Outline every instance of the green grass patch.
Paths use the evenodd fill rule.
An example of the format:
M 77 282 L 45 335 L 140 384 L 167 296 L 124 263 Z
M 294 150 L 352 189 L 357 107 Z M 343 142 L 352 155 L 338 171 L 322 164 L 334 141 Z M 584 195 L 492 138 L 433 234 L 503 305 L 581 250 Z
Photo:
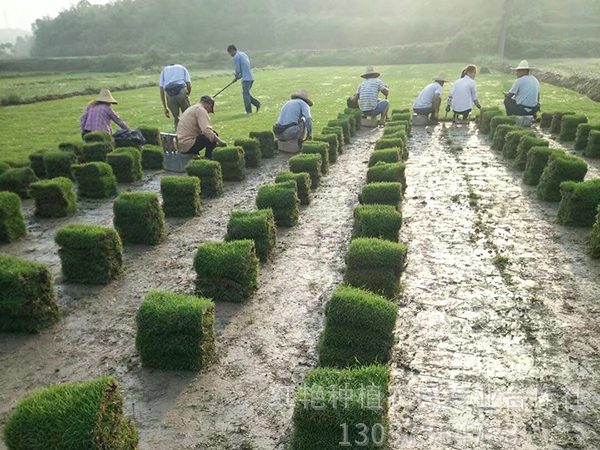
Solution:
M 346 258 L 347 266 L 344 281 L 351 286 L 367 290 L 391 299 L 398 295 L 400 277 L 404 268 L 408 248 L 404 245 L 376 238 L 356 238 L 350 243 Z
M 532 147 L 528 153 L 527 162 L 523 179 L 524 184 L 532 186 L 537 186 L 544 170 L 548 163 L 550 158 L 553 154 L 564 155 L 564 150 L 545 147 Z
M 368 165 L 370 168 L 374 166 L 379 163 L 397 163 L 401 161 L 402 148 L 387 148 L 383 150 L 375 150 L 370 156 Z
M 328 135 L 322 134 L 324 135 L 317 135 L 313 136 L 313 141 L 328 143 L 328 159 L 329 163 L 334 163 L 337 161 L 338 153 L 338 138 L 336 134 L 326 134 Z
M 493 107 L 482 107 L 479 111 L 478 115 L 475 118 L 475 123 L 479 126 L 481 126 L 482 122 L 483 115 L 488 112 L 492 111 L 497 112 L 501 112 L 500 108 L 496 106 L 491 106 Z M 491 116 L 488 116 L 490 121 L 491 120 Z
M 149 192 L 127 192 L 120 194 L 113 204 L 114 217 L 114 225 L 124 243 L 131 244 L 157 245 L 165 235 L 164 218 L 164 213 L 162 209 L 157 195 Z
M 350 137 L 355 136 L 357 131 L 356 124 L 356 122 L 354 116 L 348 115 L 341 113 L 339 113 L 337 119 L 338 120 L 342 120 L 342 121 L 346 120 L 348 122 L 349 130 Z
M 277 226 L 282 227 L 293 227 L 298 223 L 299 211 L 298 207 L 300 202 L 297 193 L 297 182 L 292 180 L 292 181 L 264 185 L 259 188 L 256 199 L 256 205 L 258 209 L 272 209 Z
M 145 145 L 147 146 L 142 147 L 141 156 L 141 164 L 143 169 L 150 170 L 164 170 L 164 153 L 162 147 L 149 145 Z
M 58 151 L 49 151 L 44 153 L 43 160 L 46 176 L 50 179 L 59 177 L 63 177 L 71 179 L 73 178 L 72 165 L 77 163 L 77 156 L 71 152 L 62 151 L 56 150 Z
M 600 131 L 600 125 L 593 125 L 586 123 L 580 123 L 577 127 L 577 129 L 574 147 L 575 150 L 583 151 L 587 148 L 589 135 L 592 130 Z
M 187 164 L 186 171 L 188 176 L 194 176 L 199 178 L 201 182 L 201 198 L 213 198 L 222 194 L 223 188 L 223 178 L 221 165 L 218 161 L 204 160 L 193 160 Z
M 600 158 L 600 131 L 593 130 L 589 132 L 588 140 L 588 144 L 584 153 L 584 156 L 591 158 Z M 1 175 L 0 178 L 1 181 Z
M 138 128 L 141 133 L 146 141 L 146 145 L 153 146 L 161 146 L 160 136 L 160 132 L 159 128 L 155 127 L 142 126 Z
M 97 162 L 106 162 L 107 155 L 112 152 L 114 148 L 112 144 L 109 142 L 98 141 L 100 142 L 93 142 L 87 143 L 82 146 L 82 155 L 80 158 L 80 163 Z
M 15 332 L 36 333 L 60 321 L 60 315 L 52 285 L 52 276 L 45 265 L 4 254 L 0 254 L 0 332 Z
M 261 262 L 266 262 L 271 252 L 274 248 L 276 244 L 276 228 L 274 215 L 271 208 L 252 211 L 232 211 L 227 227 L 227 233 L 225 237 L 225 241 L 241 240 L 248 239 L 254 241 L 256 254 Z
M 258 260 L 256 256 L 254 242 L 250 240 L 237 240 L 228 242 L 206 242 L 199 247 L 194 260 L 194 267 L 197 275 L 196 284 L 196 294 L 201 297 L 209 298 L 215 301 L 219 301 L 241 303 L 249 298 L 258 285 Z
M 0 191 L 7 191 L 15 193 L 22 198 L 30 198 L 30 184 L 38 180 L 32 169 L 28 167 L 23 168 L 9 169 L 0 175 Z
M 534 147 L 549 147 L 549 141 L 539 138 L 527 135 L 524 135 L 521 139 L 518 146 L 516 156 L 512 164 L 512 167 L 518 170 L 523 171 L 525 170 L 528 156 L 527 156 L 530 149 Z
M 75 165 L 72 166 L 78 185 L 78 196 L 84 198 L 92 198 L 96 199 L 109 197 L 117 194 L 117 182 L 110 165 L 100 162 L 93 162 L 85 164 Z
M 243 148 L 244 152 L 245 164 L 246 167 L 259 167 L 262 155 L 261 154 L 261 148 L 260 141 L 255 138 L 239 138 L 234 141 L 234 146 Z
M 542 113 L 541 115 L 540 124 L 540 128 L 543 129 L 550 129 L 552 125 L 552 122 L 554 115 L 553 111 L 548 113 Z
M 343 154 L 344 137 L 343 133 L 343 129 L 340 125 L 336 127 L 324 127 L 321 132 L 321 135 L 328 135 L 332 134 L 336 135 L 337 139 L 337 148 L 338 154 Z
M 344 144 L 349 144 L 351 135 L 351 127 L 349 119 L 339 119 L 337 120 L 331 120 L 327 123 L 327 127 L 341 127 L 343 132 L 343 140 Z
M 55 236 L 55 242 L 60 247 L 59 254 L 61 261 L 63 278 L 66 282 L 73 283 L 96 285 L 106 285 L 121 274 L 123 269 L 123 249 L 120 237 L 114 229 L 94 225 L 76 224 L 71 224 L 59 229 Z
M 385 239 L 394 242 L 398 242 L 399 238 L 399 231 L 402 225 L 402 214 L 394 206 L 374 204 L 375 205 L 364 205 L 355 207 L 354 212 L 353 238 L 364 237 Z
M 567 115 L 562 118 L 559 140 L 565 142 L 570 142 L 575 141 L 577 133 L 577 129 L 579 124 L 587 123 L 588 121 L 587 117 L 582 115 Z
M 398 308 L 395 304 L 380 296 L 364 290 L 346 286 L 340 286 L 333 293 L 327 305 L 325 327 L 319 342 L 319 366 L 326 367 L 342 368 L 367 366 L 373 364 L 387 364 L 394 338 L 393 333 L 398 313 Z
M 537 198 L 544 201 L 559 202 L 561 199 L 560 184 L 565 181 L 570 181 L 579 182 L 583 181 L 588 169 L 588 165 L 583 159 L 558 153 L 554 153 L 550 157 L 548 162 L 540 178 L 539 184 L 537 186 Z
M 311 179 L 309 174 L 305 172 L 295 173 L 288 171 L 279 171 L 276 175 L 275 179 L 275 183 L 282 183 L 291 181 L 295 181 L 297 186 L 297 194 L 301 204 L 304 205 L 309 205 L 311 202 Z
M 106 161 L 111 167 L 118 182 L 125 183 L 129 183 L 140 180 L 143 176 L 143 173 L 141 165 L 141 155 L 140 151 L 132 147 L 122 147 L 114 150 L 114 151 L 107 155 Z
M 360 203 L 366 205 L 372 204 L 389 205 L 398 209 L 402 201 L 403 191 L 403 187 L 401 183 L 391 182 L 379 182 L 375 183 L 366 184 L 362 189 L 359 199 Z
M 11 168 L 8 164 L 1 161 L 0 162 L 0 175 L 1 175 L 5 172 Z
M 278 152 L 277 147 L 277 143 L 274 135 L 272 131 L 269 130 L 265 131 L 249 131 L 249 137 L 253 139 L 257 139 L 260 144 L 260 150 L 262 158 L 273 158 Z
M 215 148 L 212 158 L 221 165 L 223 181 L 243 181 L 246 177 L 244 149 L 240 147 L 226 147 L 224 148 Z
M 600 258 L 600 205 L 598 208 L 598 213 L 596 219 L 590 238 L 590 254 L 592 258 Z
M 321 159 L 321 174 L 326 175 L 329 171 L 329 148 L 327 142 L 308 141 L 303 143 L 301 152 L 304 154 L 316 154 L 320 155 Z
M 367 183 L 388 182 L 398 182 L 402 184 L 404 193 L 406 187 L 405 164 L 400 162 L 396 163 L 390 163 L 378 162 L 367 170 Z
M 560 186 L 561 200 L 558 211 L 558 220 L 561 225 L 576 227 L 593 227 L 597 209 L 600 204 L 600 179 L 588 180 L 590 181 L 578 182 L 571 181 L 563 182 Z
M 490 146 L 491 149 L 497 151 L 502 151 L 505 144 L 505 140 L 508 133 L 515 131 L 521 131 L 524 129 L 521 127 L 516 125 L 506 124 L 502 124 L 497 126 L 493 134 L 492 142 Z
M 46 169 L 44 163 L 44 154 L 49 150 L 39 150 L 35 152 L 30 154 L 29 155 L 29 167 L 33 170 L 36 177 L 41 179 L 46 177 Z
M 163 210 L 166 217 L 192 217 L 200 215 L 201 211 L 200 195 L 201 189 L 201 182 L 198 177 L 190 176 L 164 176 L 161 181 L 161 193 L 163 200 Z
M 311 189 L 316 189 L 320 185 L 322 157 L 317 154 L 298 154 L 289 159 L 289 167 L 291 172 L 296 173 L 308 173 L 311 179 Z
M 77 209 L 76 197 L 73 187 L 73 183 L 70 179 L 61 177 L 51 179 L 32 183 L 30 186 L 31 195 L 35 200 L 35 214 L 38 216 L 48 218 L 65 217 L 74 214 Z
M 62 142 L 58 144 L 58 149 L 61 151 L 71 152 L 75 154 L 79 160 L 83 155 L 82 151 L 83 143 L 81 142 Z
M 498 127 L 502 125 L 516 125 L 516 118 L 513 116 L 508 116 L 498 115 L 491 118 L 490 127 L 490 139 L 494 142 L 495 132 Z
M 550 133 L 556 135 L 560 134 L 562 126 L 562 121 L 564 116 L 569 115 L 575 115 L 575 113 L 573 112 L 554 112 L 550 128 Z
M 17 194 L 10 192 L 0 192 L 0 243 L 8 243 L 13 242 L 26 235 L 27 231 L 22 209 L 22 204 L 21 200 Z
M 514 131 L 510 131 L 506 134 L 505 139 L 504 145 L 502 149 L 503 157 L 511 160 L 516 158 L 519 146 L 522 139 L 525 136 L 535 137 L 536 135 L 533 130 L 516 130 Z
M 208 366 L 215 357 L 214 327 L 215 313 L 214 303 L 209 299 L 192 296 L 154 290 L 147 294 L 138 311 L 136 319 L 137 326 L 136 345 L 143 367 L 151 369 L 197 371 Z
M 504 115 L 503 112 L 498 109 L 490 110 L 480 114 L 479 130 L 481 134 L 487 135 L 491 133 L 491 122 L 494 117 L 501 117 Z
M 51 386 L 34 391 L 18 401 L 14 409 L 8 416 L 4 431 L 5 440 L 9 449 L 46 450 L 117 449 L 122 450 L 138 448 L 139 437 L 134 424 L 123 415 L 123 396 L 115 378 L 104 376 L 87 382 Z
M 83 136 L 83 141 L 88 142 L 86 143 L 95 142 L 106 142 L 111 144 L 111 146 L 114 142 L 112 136 L 107 132 L 101 131 L 97 131 L 99 132 L 92 132 L 88 133 Z

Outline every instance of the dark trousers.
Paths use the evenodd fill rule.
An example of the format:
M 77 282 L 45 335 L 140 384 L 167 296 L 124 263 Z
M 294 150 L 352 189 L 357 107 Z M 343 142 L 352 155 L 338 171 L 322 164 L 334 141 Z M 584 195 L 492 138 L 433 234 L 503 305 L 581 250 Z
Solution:
M 250 91 L 254 82 L 252 81 L 242 81 L 242 86 L 243 96 L 245 108 L 247 113 L 252 113 L 251 105 L 253 105 L 258 109 L 260 106 L 260 102 L 251 95 Z
M 536 105 L 533 109 L 529 110 L 529 111 L 522 105 L 517 104 L 515 98 L 505 98 L 504 102 L 506 110 L 507 116 L 514 116 L 512 115 L 521 116 L 532 116 L 536 114 L 536 113 L 540 111 L 540 104 Z
M 203 135 L 199 135 L 196 139 L 193 145 L 187 153 L 188 154 L 194 154 L 198 155 L 201 150 L 206 149 L 205 154 L 205 159 L 212 159 L 212 153 L 215 147 L 216 147 L 216 143 L 211 141 Z

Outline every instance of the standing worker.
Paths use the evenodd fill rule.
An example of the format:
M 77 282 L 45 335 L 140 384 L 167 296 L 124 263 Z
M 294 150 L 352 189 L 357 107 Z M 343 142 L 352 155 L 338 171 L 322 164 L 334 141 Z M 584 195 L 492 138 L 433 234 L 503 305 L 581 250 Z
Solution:
M 366 79 L 358 87 L 357 93 L 352 97 L 352 101 L 359 101 L 360 108 L 363 116 L 376 118 L 380 114 L 382 118 L 378 121 L 379 126 L 384 126 L 386 121 L 390 105 L 387 97 L 389 94 L 389 88 L 379 79 L 380 73 L 376 72 L 373 67 L 369 66 L 361 77 Z M 386 99 L 381 101 L 378 97 L 380 91 L 385 95 Z
M 309 98 L 307 89 L 301 89 L 296 93 L 291 95 L 291 99 L 283 106 L 279 116 L 277 122 L 273 127 L 273 131 L 276 137 L 280 141 L 298 141 L 298 146 L 301 148 L 306 130 L 306 140 L 312 140 L 312 119 L 309 107 L 313 106 L 313 102 Z
M 169 109 L 174 117 L 174 126 L 176 131 L 179 120 L 180 110 L 182 114 L 190 105 L 189 97 L 192 89 L 190 76 L 188 71 L 184 66 L 177 64 L 171 64 L 163 69 L 160 75 L 160 79 L 159 83 L 161 100 L 166 118 L 170 118 Z
M 441 104 L 441 95 L 445 81 L 445 76 L 444 72 L 439 72 L 434 82 L 430 84 L 423 89 L 413 105 L 413 110 L 415 114 L 427 117 L 428 120 L 433 123 L 437 123 Z
M 459 115 L 463 115 L 463 120 L 466 120 L 471 112 L 474 104 L 481 110 L 481 105 L 478 99 L 476 84 L 474 80 L 477 74 L 477 67 L 474 65 L 469 65 L 461 72 L 461 77 L 453 86 L 447 102 L 446 112 L 450 112 L 451 106 L 454 112 L 454 121 L 455 123 Z
M 540 109 L 540 84 L 536 77 L 530 74 L 531 68 L 527 60 L 523 60 L 517 67 L 512 69 L 517 71 L 517 79 L 508 93 L 505 93 L 505 98 L 504 103 L 506 108 L 506 112 L 508 116 L 514 115 L 519 116 L 534 116 Z
M 209 114 L 214 112 L 215 100 L 209 96 L 203 96 L 198 103 L 190 107 L 182 114 L 181 119 L 177 128 L 177 135 L 178 151 L 182 153 L 198 155 L 201 150 L 206 149 L 205 154 L 205 159 L 212 159 L 212 152 L 215 147 L 223 147 L 227 144 L 220 139 L 215 131 L 213 130 Z
M 252 113 L 252 105 L 256 106 L 256 112 L 260 111 L 261 104 L 258 100 L 251 96 L 250 91 L 254 82 L 254 78 L 252 73 L 251 66 L 248 56 L 244 52 L 238 51 L 235 45 L 229 45 L 227 50 L 230 55 L 234 59 L 235 67 L 234 81 L 241 79 L 242 83 L 243 99 L 247 115 L 248 114 Z

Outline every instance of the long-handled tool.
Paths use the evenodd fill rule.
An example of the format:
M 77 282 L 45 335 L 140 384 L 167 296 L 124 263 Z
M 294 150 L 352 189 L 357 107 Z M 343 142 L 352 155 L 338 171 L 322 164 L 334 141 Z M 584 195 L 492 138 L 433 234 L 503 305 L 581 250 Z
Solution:
M 235 79 L 231 82 L 217 93 L 214 96 L 213 94 L 213 99 L 224 91 L 229 87 L 236 82 L 237 82 L 237 79 Z

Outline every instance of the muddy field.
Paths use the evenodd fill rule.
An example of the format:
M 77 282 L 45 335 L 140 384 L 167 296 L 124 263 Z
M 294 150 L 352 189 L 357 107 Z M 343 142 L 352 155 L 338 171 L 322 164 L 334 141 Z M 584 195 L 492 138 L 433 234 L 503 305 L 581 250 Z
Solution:
M 500 154 L 490 150 L 487 138 L 479 136 L 474 126 L 415 129 L 409 143 L 411 155 L 407 167 L 408 188 L 403 208 L 405 221 L 400 239 L 410 246 L 409 266 L 405 274 L 390 387 L 390 449 L 529 449 L 600 448 L 599 421 L 600 263 L 586 256 L 587 229 L 563 228 L 556 223 L 557 205 L 536 200 L 535 189 L 521 184 L 522 173 L 508 169 Z M 260 268 L 260 288 L 246 305 L 216 304 L 218 361 L 200 375 L 142 370 L 134 347 L 135 315 L 143 296 L 153 288 L 192 293 L 194 277 L 192 259 L 199 243 L 222 239 L 231 209 L 253 209 L 257 188 L 287 166 L 287 156 L 265 161 L 241 183 L 228 183 L 222 197 L 203 202 L 203 216 L 189 220 L 168 220 L 168 239 L 158 247 L 126 247 L 126 273 L 108 287 L 92 288 L 62 284 L 53 235 L 58 227 L 71 222 L 112 225 L 112 201 L 82 202 L 76 218 L 40 221 L 34 218 L 31 201 L 24 202 L 31 234 L 24 240 L 1 248 L 7 253 L 47 263 L 56 277 L 63 320 L 55 329 L 38 336 L 0 335 L 0 417 L 2 421 L 17 399 L 33 389 L 55 383 L 80 381 L 105 373 L 115 374 L 125 390 L 127 413 L 139 424 L 141 450 L 190 449 L 284 449 L 291 429 L 292 397 L 307 369 L 316 365 L 316 345 L 322 327 L 325 301 L 341 279 L 357 195 L 366 175 L 367 159 L 380 132 L 364 129 L 345 150 L 317 191 L 312 205 L 302 210 L 298 227 L 279 230 L 275 256 Z M 134 185 L 132 189 L 159 191 L 160 173 Z M 589 179 L 599 177 L 598 162 L 590 161 Z

